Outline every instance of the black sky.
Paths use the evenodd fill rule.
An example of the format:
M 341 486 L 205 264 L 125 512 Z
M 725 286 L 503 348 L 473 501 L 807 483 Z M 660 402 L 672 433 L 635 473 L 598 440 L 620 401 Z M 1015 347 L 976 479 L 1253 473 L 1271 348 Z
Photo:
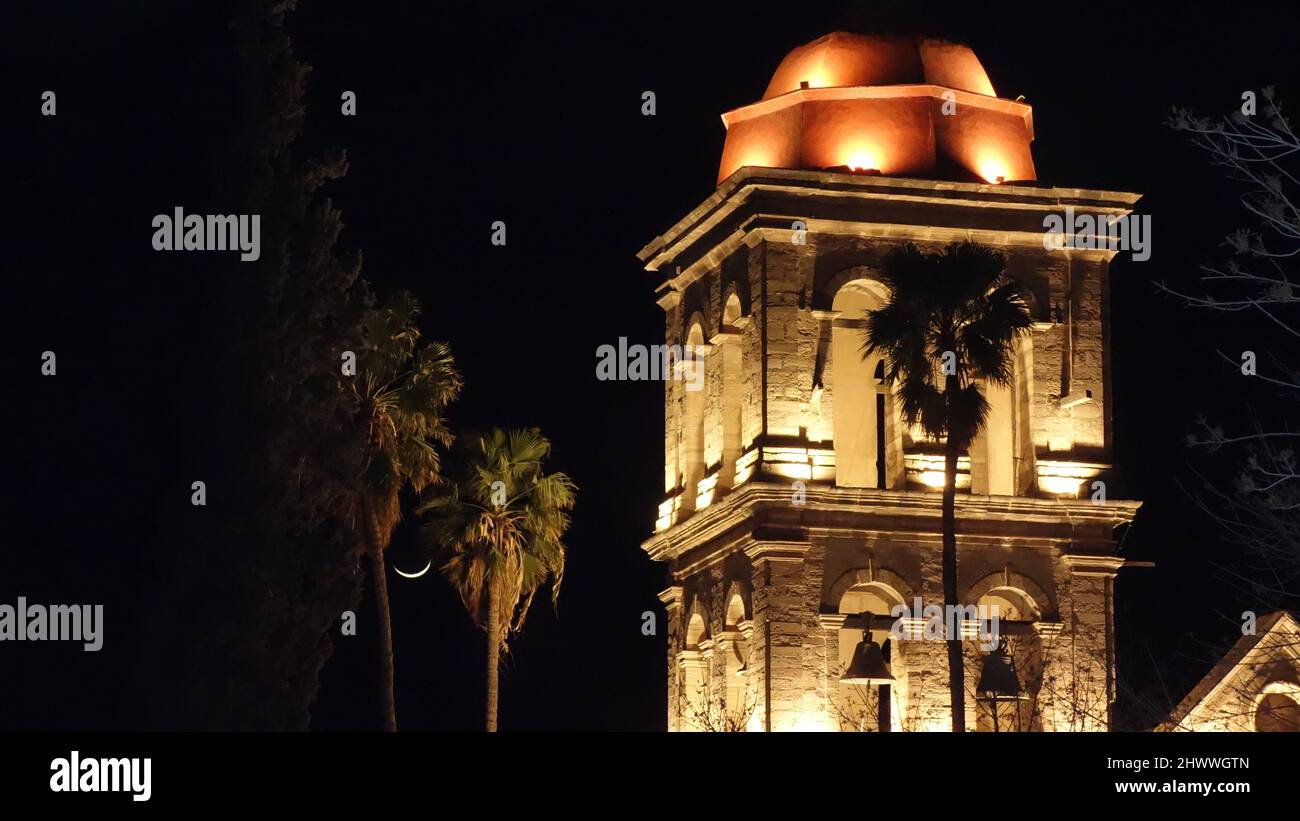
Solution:
M 759 98 L 773 69 L 788 49 L 842 26 L 846 4 L 305 1 L 290 23 L 298 56 L 311 65 L 307 134 L 311 145 L 347 148 L 351 173 L 329 188 L 347 223 L 342 244 L 365 252 L 364 274 L 382 292 L 410 288 L 424 302 L 426 334 L 450 341 L 467 385 L 451 416 L 458 427 L 539 425 L 554 441 L 555 464 L 581 487 L 559 619 L 539 605 L 503 676 L 502 727 L 512 729 L 656 729 L 664 727 L 663 641 L 640 635 L 641 612 L 656 609 L 664 575 L 637 547 L 651 529 L 662 465 L 662 386 L 595 381 L 594 350 L 622 336 L 649 343 L 663 333 L 651 275 L 639 269 L 634 252 L 710 194 L 724 135 L 719 113 Z M 209 136 L 231 112 L 224 3 L 19 2 L 4 32 L 3 128 L 7 151 L 5 243 L 15 338 L 6 350 L 19 419 L 7 497 L 13 506 L 0 601 L 103 602 L 108 608 L 106 650 L 94 656 L 61 648 L 4 647 L 0 661 L 16 670 L 1 727 L 134 728 L 150 695 L 129 673 L 148 650 L 115 625 L 168 617 L 142 596 L 159 506 L 188 504 L 187 466 L 175 464 L 181 438 L 205 435 L 172 414 L 167 398 L 192 349 L 202 285 L 183 264 L 149 249 L 151 215 L 208 195 Z M 1191 480 L 1183 437 L 1198 411 L 1233 422 L 1277 399 L 1242 387 L 1214 353 L 1271 344 L 1257 324 L 1189 311 L 1154 290 L 1158 280 L 1191 286 L 1197 264 L 1218 254 L 1223 234 L 1246 223 L 1231 187 L 1163 121 L 1175 104 L 1219 114 L 1238 104 L 1242 91 L 1275 83 L 1284 99 L 1296 100 L 1296 23 L 1282 5 L 1101 3 L 1086 4 L 940 4 L 944 26 L 964 32 L 1002 97 L 1025 96 L 1034 107 L 1035 161 L 1043 184 L 1142 192 L 1141 212 L 1153 214 L 1153 259 L 1142 264 L 1120 259 L 1111 270 L 1116 457 L 1144 508 L 1125 540 L 1125 554 L 1160 563 L 1120 577 L 1120 672 L 1143 688 L 1166 676 L 1176 697 L 1248 601 L 1234 597 L 1213 565 L 1237 560 L 1176 485 Z M 446 585 L 433 576 L 392 582 L 399 722 L 406 729 L 475 729 L 481 713 L 482 644 Z M 362 639 L 342 640 L 326 674 L 315 726 L 341 730 L 373 727 L 372 648 Z M 46 348 L 60 352 L 58 379 L 40 377 L 37 357 Z M 399 530 L 393 561 L 415 555 L 410 524 Z M 59 116 L 39 117 L 40 91 L 58 91 Z M 487 241 L 494 219 L 508 223 L 509 245 L 497 249 Z M 358 93 L 358 117 L 337 115 L 342 90 Z M 644 90 L 657 93 L 658 116 L 639 114 Z M 1227 476 L 1231 463 L 1200 464 L 1212 476 Z

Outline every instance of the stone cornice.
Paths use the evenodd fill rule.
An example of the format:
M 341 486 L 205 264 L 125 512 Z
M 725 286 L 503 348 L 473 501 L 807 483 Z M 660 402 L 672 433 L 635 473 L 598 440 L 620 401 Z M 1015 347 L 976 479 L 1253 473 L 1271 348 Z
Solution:
M 843 628 L 848 614 L 838 613 L 818 613 L 818 622 L 820 627 L 825 630 L 837 630 Z
M 994 111 L 1018 117 L 1025 123 L 1030 141 L 1033 141 L 1032 108 L 1028 104 L 935 84 L 898 84 L 894 85 L 825 87 L 795 89 L 778 96 L 736 108 L 722 114 L 721 119 L 728 128 L 736 123 L 775 112 L 804 102 L 833 101 L 848 99 L 880 99 L 928 97 L 942 101 L 950 98 L 961 105 Z
M 806 505 L 791 506 L 789 484 L 751 480 L 732 491 L 727 497 L 644 541 L 641 547 L 655 560 L 679 559 L 688 550 L 695 550 L 714 542 L 711 550 L 692 559 L 690 570 L 709 565 L 726 553 L 735 542 L 752 536 L 759 526 L 784 527 L 810 532 L 905 534 L 918 541 L 937 541 L 941 534 L 933 525 L 920 526 L 923 519 L 932 521 L 941 516 L 942 494 L 937 492 L 860 489 L 811 484 L 806 489 Z M 1039 535 L 1015 534 L 1007 537 L 1021 542 L 1048 545 L 1073 544 L 1079 527 L 1110 528 L 1132 520 L 1142 502 L 1115 499 L 1100 504 L 1083 499 L 1064 500 L 1001 496 L 975 496 L 959 494 L 955 502 L 959 522 L 994 521 L 1066 526 L 1062 533 Z M 915 529 L 884 522 L 880 528 L 822 520 L 837 513 L 864 520 L 886 516 L 918 520 Z M 1121 561 L 1103 554 L 1110 543 L 1096 538 L 1080 540 L 1091 552 L 1075 556 L 1083 566 L 1091 559 Z M 1004 539 L 997 534 L 959 532 L 959 538 L 966 544 Z M 765 539 L 759 533 L 757 541 L 783 542 L 781 538 Z M 758 517 L 760 511 L 779 515 Z M 788 512 L 789 522 L 778 514 Z
M 1067 554 L 1062 557 L 1073 575 L 1084 576 L 1104 576 L 1113 577 L 1126 561 L 1122 558 L 1111 555 L 1081 554 Z
M 667 609 L 671 609 L 682 606 L 684 597 L 684 588 L 680 585 L 670 585 L 659 593 L 658 597 Z
M 806 552 L 811 546 L 810 542 L 757 540 L 749 544 L 745 549 L 746 555 L 756 564 L 764 561 L 779 562 L 801 562 Z
M 806 204 L 814 200 L 844 204 L 856 201 L 887 200 L 891 203 L 921 203 L 941 208 L 966 207 L 1045 213 L 1071 206 L 1091 212 L 1118 215 L 1128 214 L 1141 195 L 1088 189 L 985 184 L 772 168 L 742 167 L 719 186 L 714 193 L 668 230 L 637 253 L 648 270 L 658 271 L 738 213 L 757 193 L 781 194 L 800 204 L 797 213 L 764 215 L 773 220 L 785 220 L 787 235 L 793 219 L 805 220 L 812 234 L 827 227 L 816 228 L 808 218 Z M 675 289 L 699 275 L 698 262 L 673 275 Z M 738 247 L 750 231 L 737 228 L 729 237 L 718 238 Z M 909 225 L 894 229 L 896 233 L 920 229 L 939 230 L 931 226 Z M 860 232 L 866 223 L 848 220 L 843 223 Z M 709 254 L 709 261 L 716 265 L 716 254 Z M 721 241 L 713 243 L 713 250 L 720 250 Z M 1036 238 L 1041 247 L 1041 231 Z

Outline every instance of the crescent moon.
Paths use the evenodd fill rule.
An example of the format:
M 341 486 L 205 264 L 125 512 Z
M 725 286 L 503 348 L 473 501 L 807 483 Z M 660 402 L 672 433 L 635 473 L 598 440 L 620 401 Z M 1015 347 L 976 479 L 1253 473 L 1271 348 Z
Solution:
M 404 572 L 395 566 L 393 568 L 398 575 L 404 578 L 412 579 L 421 577 L 431 568 L 431 561 L 429 561 L 421 571 L 413 574 L 409 574 Z

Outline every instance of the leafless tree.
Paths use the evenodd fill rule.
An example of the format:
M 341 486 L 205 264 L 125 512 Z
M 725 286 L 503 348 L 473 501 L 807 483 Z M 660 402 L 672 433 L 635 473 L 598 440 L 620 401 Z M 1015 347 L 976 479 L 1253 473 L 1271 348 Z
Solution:
M 1277 350 L 1244 352 L 1237 357 L 1220 352 L 1229 365 L 1292 401 L 1300 397 L 1300 365 L 1291 346 L 1300 335 L 1300 293 L 1290 279 L 1300 250 L 1300 179 L 1300 142 L 1271 86 L 1260 90 L 1261 100 L 1244 100 L 1242 109 L 1220 118 L 1200 117 L 1184 109 L 1175 110 L 1168 124 L 1189 136 L 1234 183 L 1241 185 L 1240 202 L 1254 223 L 1226 236 L 1227 260 L 1201 266 L 1202 294 L 1187 293 L 1162 283 L 1160 287 L 1192 307 L 1256 317 L 1281 341 Z M 1241 464 L 1234 483 L 1224 487 L 1205 481 L 1201 490 L 1192 494 L 1200 508 L 1221 526 L 1228 539 L 1247 548 L 1252 561 L 1246 567 L 1224 569 L 1263 604 L 1286 606 L 1300 590 L 1300 475 L 1295 450 L 1300 434 L 1287 419 L 1296 413 L 1293 404 L 1267 421 L 1253 411 L 1232 429 L 1205 417 L 1197 419 L 1197 430 L 1187 438 L 1190 446 L 1212 452 L 1231 447 Z
M 703 682 L 696 686 L 694 695 L 690 694 L 684 677 L 678 676 L 678 713 L 682 729 L 700 732 L 747 732 L 757 705 L 749 687 L 743 688 L 744 697 L 739 704 L 728 704 L 725 690 L 714 698 L 707 683 Z

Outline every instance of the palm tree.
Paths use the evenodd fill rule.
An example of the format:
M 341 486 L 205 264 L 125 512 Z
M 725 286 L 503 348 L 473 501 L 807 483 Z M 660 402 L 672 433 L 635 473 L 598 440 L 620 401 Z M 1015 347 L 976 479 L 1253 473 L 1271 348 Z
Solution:
M 891 251 L 882 263 L 881 280 L 891 289 L 888 303 L 868 313 L 863 349 L 865 355 L 883 354 L 887 363 L 886 380 L 896 383 L 901 414 L 908 425 L 918 425 L 932 438 L 946 437 L 942 519 L 943 538 L 942 569 L 945 606 L 957 607 L 957 561 L 955 519 L 955 486 L 958 458 L 968 448 L 986 421 L 989 407 L 977 384 L 981 381 L 1008 387 L 1012 383 L 1015 339 L 1033 323 L 1026 304 L 1026 286 L 1004 276 L 1004 257 L 994 249 L 968 241 L 950 244 L 940 253 L 924 253 L 910 242 Z M 963 654 L 960 635 L 948 637 L 947 649 L 954 733 L 965 731 Z
M 565 547 L 562 541 L 570 520 L 567 513 L 574 505 L 576 487 L 565 473 L 543 473 L 543 462 L 550 454 L 550 443 L 537 429 L 504 431 L 498 429 L 462 438 L 458 476 L 419 507 L 430 516 L 423 530 L 430 547 L 437 552 L 440 570 L 458 593 L 473 622 L 486 630 L 486 730 L 496 732 L 499 659 L 506 649 L 507 634 L 521 630 L 536 591 L 550 578 L 552 605 L 557 605 L 565 568 Z
M 368 556 L 379 622 L 381 660 L 380 683 L 386 731 L 395 731 L 394 658 L 384 554 L 401 517 L 400 492 L 405 484 L 418 493 L 439 480 L 441 460 L 437 445 L 449 446 L 453 440 L 444 420 L 445 407 L 459 394 L 462 382 L 447 344 L 438 341 L 420 345 L 420 334 L 414 323 L 419 311 L 418 303 L 408 294 L 401 294 L 390 306 L 369 311 L 364 327 L 364 346 L 357 359 L 358 388 L 361 397 L 370 457 L 354 501 L 354 513 L 361 520 L 357 533 L 363 553 Z

